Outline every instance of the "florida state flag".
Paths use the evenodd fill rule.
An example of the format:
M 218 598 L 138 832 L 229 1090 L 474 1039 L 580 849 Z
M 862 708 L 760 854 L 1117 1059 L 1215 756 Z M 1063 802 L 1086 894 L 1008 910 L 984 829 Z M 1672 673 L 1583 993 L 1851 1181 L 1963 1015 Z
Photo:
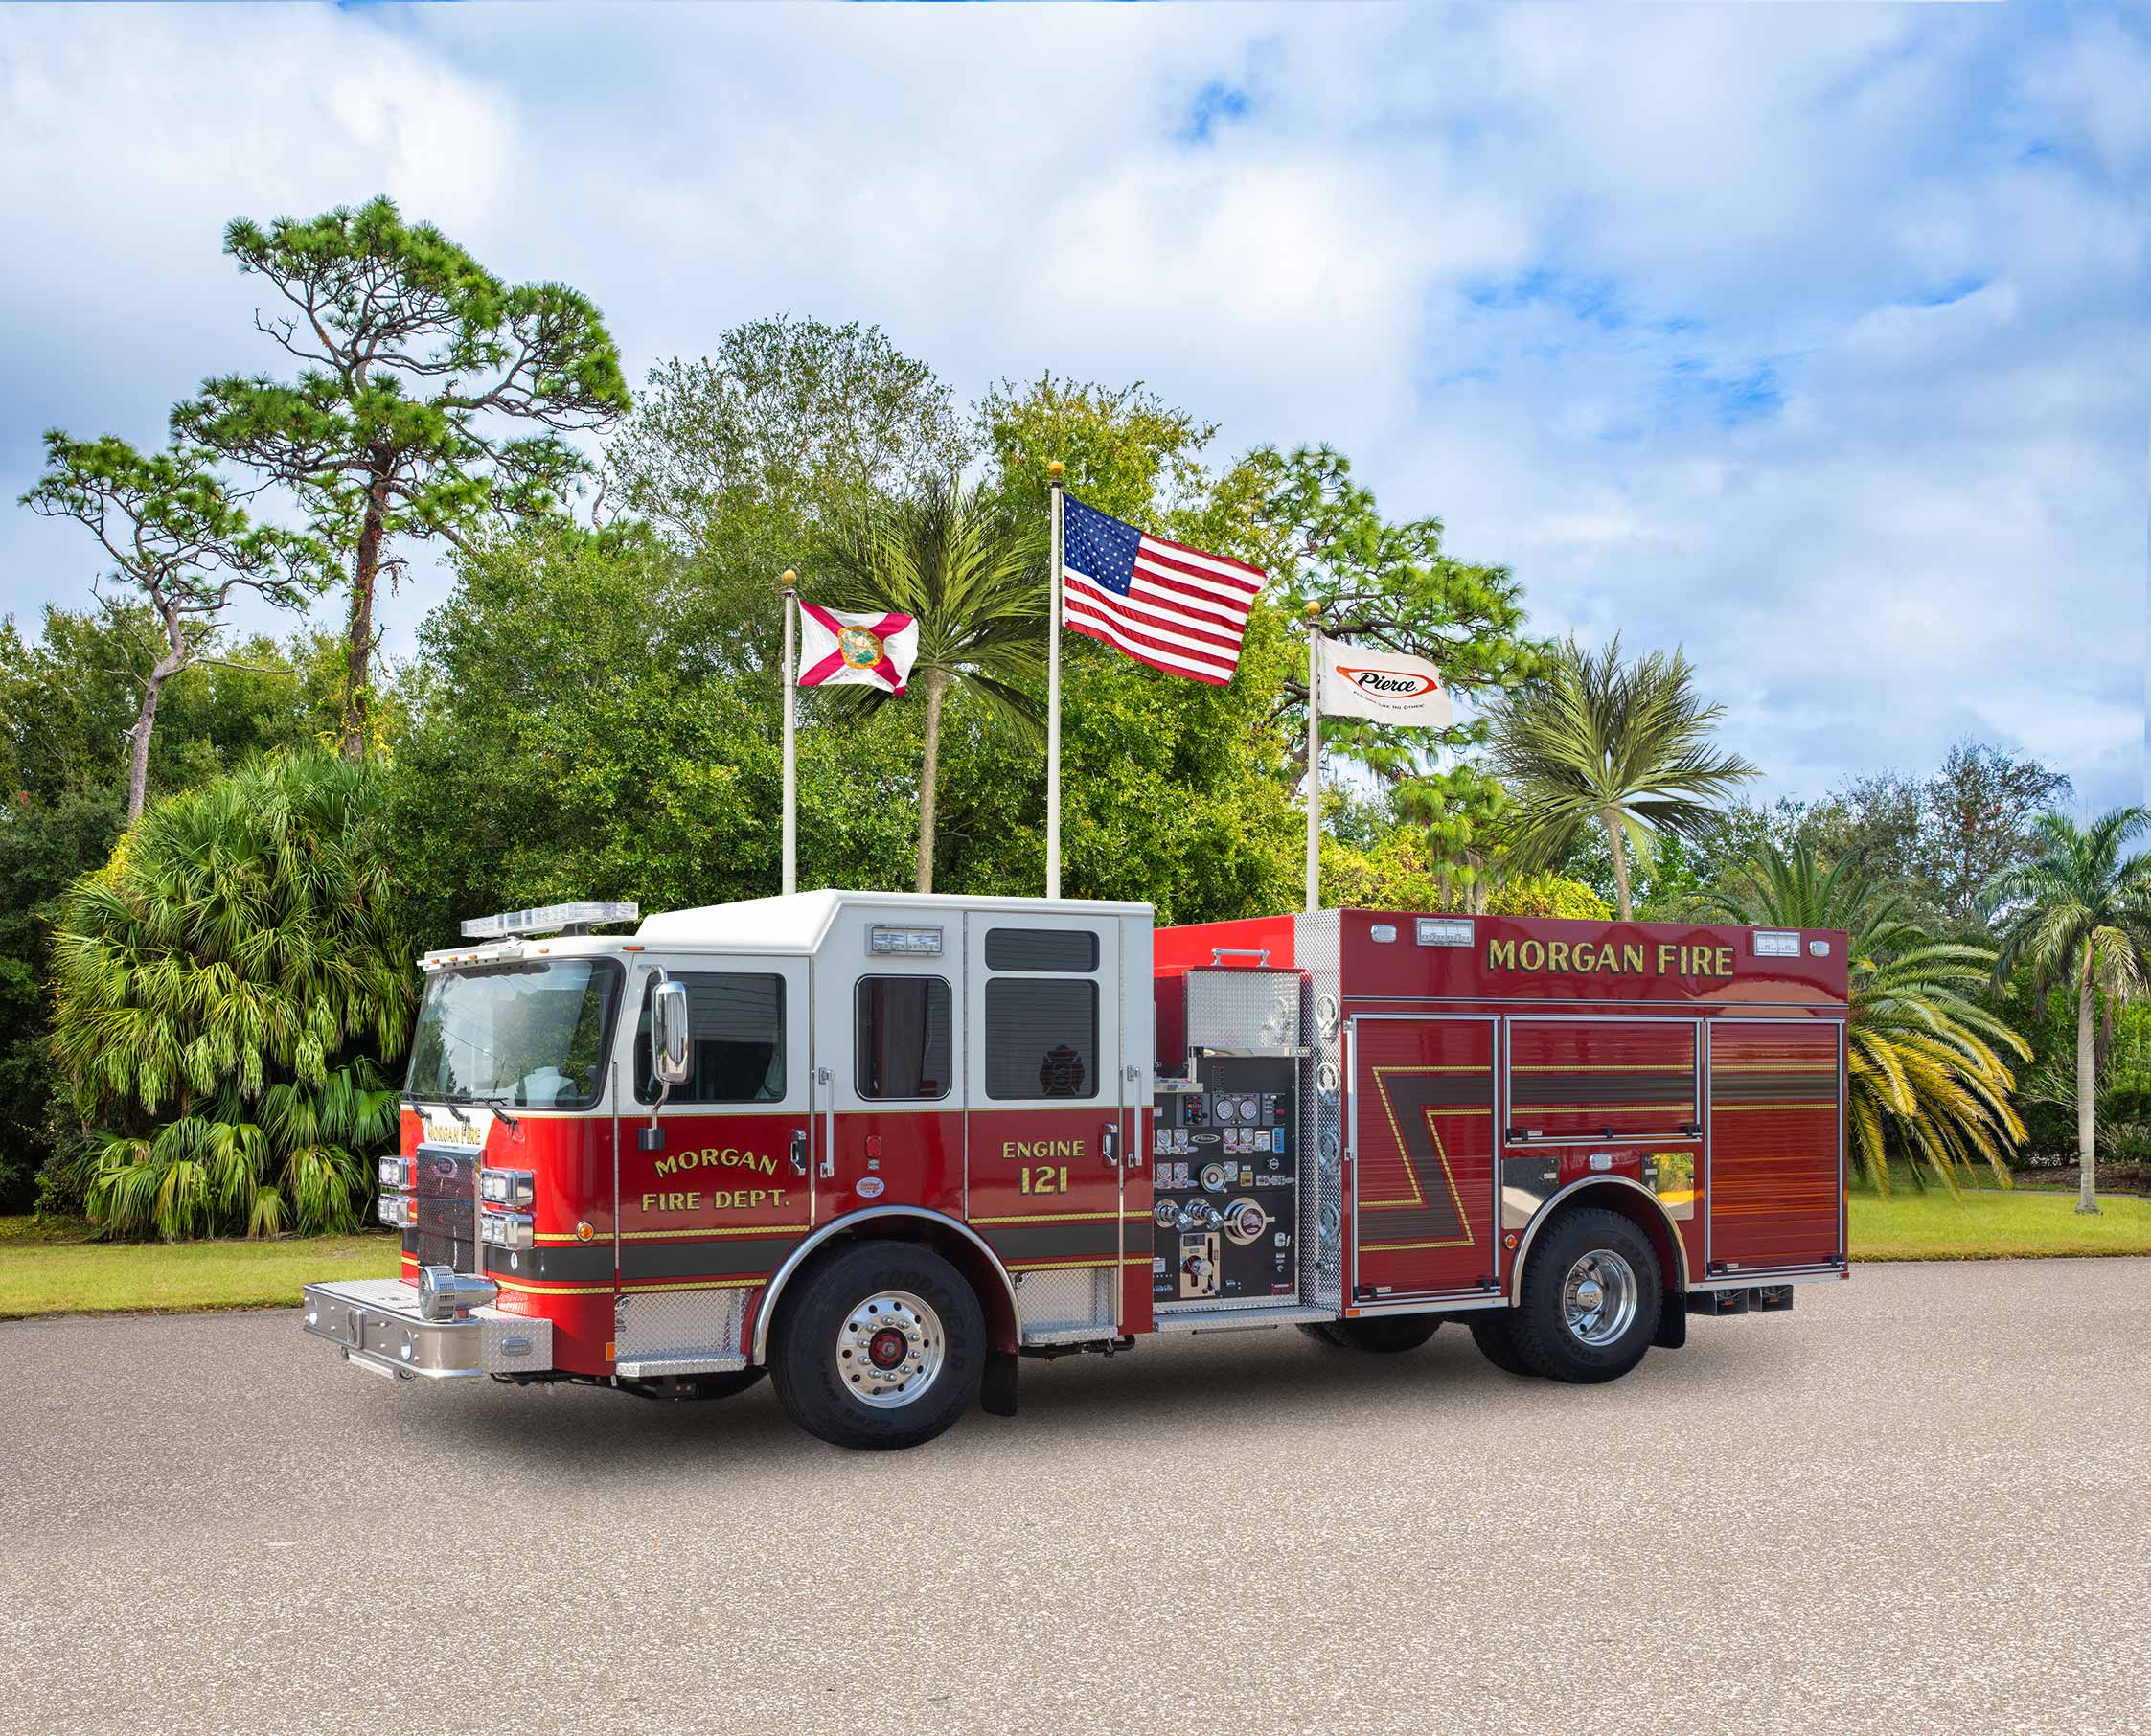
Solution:
M 919 647 L 916 618 L 899 613 L 877 614 L 831 610 L 801 602 L 798 606 L 802 632 L 798 685 L 802 687 L 839 684 L 870 684 L 901 696 Z

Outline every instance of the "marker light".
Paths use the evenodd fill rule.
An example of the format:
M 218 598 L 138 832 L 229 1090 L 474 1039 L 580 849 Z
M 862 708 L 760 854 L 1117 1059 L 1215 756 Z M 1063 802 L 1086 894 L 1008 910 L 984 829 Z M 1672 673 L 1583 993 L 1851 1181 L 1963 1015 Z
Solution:
M 939 926 L 918 926 L 914 927 L 876 925 L 868 929 L 867 948 L 870 955 L 938 956 L 943 952 L 943 928 Z
M 1418 945 L 1469 948 L 1474 943 L 1474 924 L 1469 918 L 1419 918 L 1416 923 L 1416 940 Z
M 1752 934 L 1752 951 L 1756 957 L 1797 957 L 1800 952 L 1800 937 L 1796 932 L 1758 930 Z
M 595 924 L 633 922 L 639 920 L 639 906 L 631 901 L 581 901 L 491 915 L 463 922 L 461 931 L 466 938 L 480 939 L 550 933 L 585 931 Z

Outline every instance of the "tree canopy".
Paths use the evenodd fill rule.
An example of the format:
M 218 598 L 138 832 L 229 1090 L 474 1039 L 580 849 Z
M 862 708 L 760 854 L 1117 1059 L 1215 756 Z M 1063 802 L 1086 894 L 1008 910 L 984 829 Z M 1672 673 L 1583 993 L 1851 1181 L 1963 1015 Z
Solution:
M 289 488 L 323 541 L 348 559 L 347 683 L 340 741 L 347 758 L 365 751 L 371 705 L 376 585 L 402 572 L 398 540 L 438 538 L 470 549 L 486 525 L 554 513 L 589 464 L 564 435 L 603 426 L 630 406 L 617 351 L 593 303 L 561 283 L 506 284 L 428 222 L 407 223 L 386 196 L 307 219 L 234 220 L 225 231 L 225 251 L 274 289 L 285 307 L 255 324 L 302 365 L 295 380 L 234 375 L 213 377 L 172 416 L 175 433 Z

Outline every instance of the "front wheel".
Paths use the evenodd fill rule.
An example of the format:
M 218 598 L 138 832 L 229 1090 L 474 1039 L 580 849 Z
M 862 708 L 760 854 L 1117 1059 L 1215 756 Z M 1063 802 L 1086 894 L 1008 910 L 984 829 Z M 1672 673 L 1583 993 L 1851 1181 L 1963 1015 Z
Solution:
M 931 1248 L 896 1242 L 871 1242 L 847 1248 L 812 1273 L 777 1321 L 770 1363 L 777 1399 L 795 1423 L 823 1441 L 857 1450 L 895 1450 L 919 1445 L 948 1429 L 977 1398 L 985 1360 L 985 1326 L 981 1307 L 963 1275 Z
M 1549 1378 L 1577 1384 L 1613 1381 L 1636 1367 L 1652 1345 L 1663 1303 L 1662 1280 L 1656 1254 L 1646 1235 L 1628 1219 L 1600 1208 L 1576 1208 L 1565 1213 L 1542 1232 L 1526 1266 L 1518 1308 L 1510 1317 L 1512 1342 L 1521 1360 Z

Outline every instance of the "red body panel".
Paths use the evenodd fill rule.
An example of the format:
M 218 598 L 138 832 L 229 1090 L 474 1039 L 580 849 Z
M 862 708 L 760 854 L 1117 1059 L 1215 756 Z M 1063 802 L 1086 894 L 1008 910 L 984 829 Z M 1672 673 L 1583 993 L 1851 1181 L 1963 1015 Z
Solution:
M 1494 1281 L 1498 1267 L 1493 1178 L 1499 1088 L 1492 1019 L 1372 1018 L 1357 1023 L 1353 1083 L 1357 1159 L 1348 1198 L 1357 1200 L 1357 1286 L 1386 1298 L 1476 1289 Z

